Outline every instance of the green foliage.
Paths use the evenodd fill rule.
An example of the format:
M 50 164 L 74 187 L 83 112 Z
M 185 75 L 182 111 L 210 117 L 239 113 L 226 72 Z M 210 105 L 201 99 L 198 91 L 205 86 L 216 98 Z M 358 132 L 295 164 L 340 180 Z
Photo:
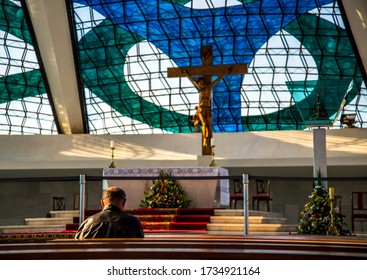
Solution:
M 330 212 L 330 202 L 328 196 L 328 191 L 323 187 L 317 184 L 314 188 L 309 197 L 309 201 L 305 205 L 303 210 L 301 211 L 299 223 L 297 225 L 297 229 L 298 233 L 305 234 L 317 234 L 324 235 L 328 234 L 328 230 L 330 226 L 331 217 Z M 344 235 L 350 232 L 345 230 L 346 226 L 341 216 L 335 214 L 334 223 L 336 230 L 336 235 Z
M 153 185 L 148 188 L 144 193 L 144 197 L 140 204 L 140 207 L 145 208 L 185 208 L 189 206 L 191 202 L 188 198 L 186 192 L 182 188 L 173 178 L 171 174 L 165 174 L 161 173 L 159 177 L 167 177 L 170 179 L 158 180 L 154 180 Z

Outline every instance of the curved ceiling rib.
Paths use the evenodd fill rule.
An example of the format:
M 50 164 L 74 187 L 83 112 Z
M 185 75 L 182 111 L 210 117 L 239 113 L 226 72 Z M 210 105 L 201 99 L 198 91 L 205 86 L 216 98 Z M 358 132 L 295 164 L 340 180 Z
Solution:
M 82 110 L 78 89 L 75 70 L 75 66 L 72 49 L 68 19 L 65 2 L 64 0 L 55 0 L 51 1 L 43 0 L 26 0 L 27 5 L 32 23 L 35 33 L 51 92 L 55 111 L 59 122 L 61 133 L 68 134 L 72 134 L 85 133 Z

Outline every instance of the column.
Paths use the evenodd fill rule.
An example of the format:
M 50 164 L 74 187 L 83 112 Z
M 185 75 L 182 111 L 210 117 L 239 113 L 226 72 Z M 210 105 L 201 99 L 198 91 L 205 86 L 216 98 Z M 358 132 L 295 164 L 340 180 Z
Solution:
M 313 150 L 314 154 L 313 159 L 313 176 L 317 178 L 320 174 L 320 177 L 327 177 L 327 164 L 326 143 L 326 129 L 322 128 L 316 128 L 318 129 L 313 129 Z M 322 184 L 326 189 L 327 187 L 327 182 L 323 180 Z

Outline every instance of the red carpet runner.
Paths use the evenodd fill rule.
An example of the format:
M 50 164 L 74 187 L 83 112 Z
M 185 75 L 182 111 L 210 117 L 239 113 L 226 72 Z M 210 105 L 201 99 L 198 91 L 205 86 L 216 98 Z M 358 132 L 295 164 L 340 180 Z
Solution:
M 214 208 L 185 208 L 169 209 L 147 208 L 139 208 L 125 211 L 137 217 L 141 222 L 145 233 L 168 231 L 206 231 L 206 226 L 210 221 L 210 216 L 214 215 Z M 78 217 L 74 217 L 74 223 L 66 225 L 66 230 L 69 231 L 77 230 L 78 226 Z M 85 214 L 86 218 L 96 213 L 101 210 L 86 210 Z
M 171 233 L 173 232 L 202 233 L 206 231 L 206 226 L 210 221 L 210 216 L 214 215 L 214 208 L 179 208 L 177 209 L 135 209 L 126 211 L 138 217 L 142 224 L 145 233 Z M 65 230 L 61 232 L 40 232 L 20 233 L 0 234 L 0 244 L 7 243 L 44 243 L 54 239 L 73 239 L 76 231 L 79 225 L 78 221 L 78 217 L 75 217 L 72 224 L 67 224 Z M 86 218 L 100 211 L 101 210 L 86 210 L 85 215 Z

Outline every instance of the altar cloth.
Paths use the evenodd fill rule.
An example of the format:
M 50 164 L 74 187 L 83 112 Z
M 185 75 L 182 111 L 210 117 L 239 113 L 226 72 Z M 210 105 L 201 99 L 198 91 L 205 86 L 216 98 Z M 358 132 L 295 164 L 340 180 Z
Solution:
M 221 167 L 172 167 L 170 168 L 105 168 L 103 171 L 103 177 L 116 177 L 116 179 L 112 179 L 104 180 L 104 189 L 110 186 L 116 185 L 124 189 L 127 195 L 127 200 L 125 208 L 130 209 L 138 208 L 144 196 L 144 191 L 148 189 L 153 183 L 154 178 L 150 180 L 145 179 L 139 180 L 129 180 L 125 178 L 120 180 L 117 178 L 120 177 L 159 177 L 161 172 L 164 174 L 169 174 L 174 177 L 213 177 L 213 179 L 183 179 L 177 181 L 187 193 L 188 197 L 191 201 L 190 207 L 194 208 L 201 207 L 224 207 L 229 206 L 229 179 L 217 179 L 214 177 L 223 176 L 228 176 L 228 170 Z

